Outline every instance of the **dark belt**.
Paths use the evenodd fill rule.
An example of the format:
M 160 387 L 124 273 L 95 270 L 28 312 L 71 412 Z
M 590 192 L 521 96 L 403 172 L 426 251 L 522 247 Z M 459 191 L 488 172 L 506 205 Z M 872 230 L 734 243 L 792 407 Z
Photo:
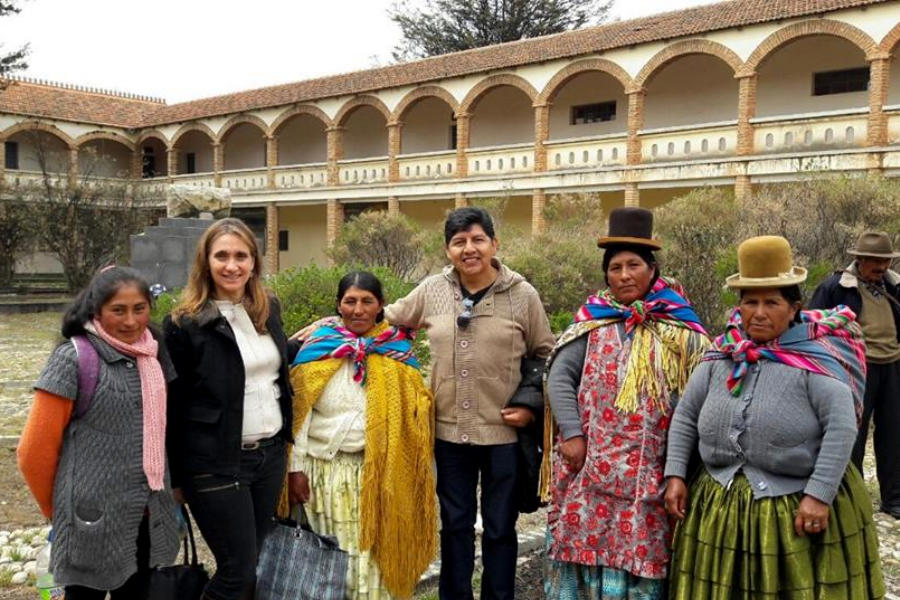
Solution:
M 241 451 L 251 451 L 270 446 L 274 445 L 278 439 L 277 437 L 270 437 L 253 442 L 249 443 L 241 443 Z

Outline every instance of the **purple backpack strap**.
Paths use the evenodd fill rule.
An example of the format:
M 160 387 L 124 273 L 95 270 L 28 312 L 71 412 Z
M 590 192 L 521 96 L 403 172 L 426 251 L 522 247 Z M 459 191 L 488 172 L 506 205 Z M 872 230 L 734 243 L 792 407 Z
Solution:
M 83 416 L 91 405 L 99 376 L 99 354 L 85 335 L 75 335 L 71 339 L 76 351 L 78 363 L 78 390 L 73 417 L 78 418 Z

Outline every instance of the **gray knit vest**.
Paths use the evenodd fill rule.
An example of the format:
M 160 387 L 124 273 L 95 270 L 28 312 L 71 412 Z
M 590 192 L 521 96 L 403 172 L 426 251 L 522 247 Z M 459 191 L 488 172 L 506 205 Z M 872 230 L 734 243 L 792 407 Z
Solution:
M 170 565 L 179 549 L 175 508 L 167 470 L 164 490 L 157 492 L 150 491 L 143 469 L 142 456 L 142 406 L 141 385 L 136 360 L 120 353 L 94 336 L 88 336 L 100 355 L 100 370 L 95 393 L 89 409 L 82 417 L 72 419 L 65 431 L 53 492 L 53 528 L 55 537 L 51 553 L 51 570 L 58 585 L 77 585 L 106 590 L 119 588 L 137 569 L 136 555 L 138 530 L 145 511 L 148 516 L 150 536 L 150 566 Z M 72 343 L 61 344 L 53 353 L 34 387 L 74 400 L 77 394 L 77 357 Z

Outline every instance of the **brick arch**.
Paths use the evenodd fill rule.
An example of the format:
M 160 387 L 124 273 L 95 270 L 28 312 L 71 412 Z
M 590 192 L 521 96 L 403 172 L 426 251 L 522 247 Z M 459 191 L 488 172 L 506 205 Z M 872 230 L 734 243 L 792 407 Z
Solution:
M 743 65 L 743 62 L 735 52 L 723 44 L 708 40 L 693 39 L 676 42 L 667 46 L 651 58 L 644 66 L 634 79 L 634 88 L 644 88 L 649 82 L 660 70 L 673 61 L 684 56 L 700 54 L 712 56 L 718 58 L 724 62 L 737 74 Z
M 326 113 L 317 107 L 310 105 L 299 105 L 288 109 L 280 114 L 275 120 L 269 128 L 268 135 L 276 135 L 281 127 L 292 118 L 298 115 L 309 115 L 321 121 L 326 128 L 331 127 L 333 123 Z
M 152 138 L 159 140 L 163 145 L 164 147 L 169 148 L 169 143 L 166 136 L 161 132 L 155 129 L 142 132 L 138 137 L 135 144 L 138 148 L 145 141 Z
M 826 35 L 842 38 L 856 46 L 868 57 L 878 52 L 879 45 L 866 33 L 852 25 L 831 19 L 814 19 L 789 25 L 773 33 L 760 43 L 747 60 L 744 69 L 749 73 L 755 72 L 763 62 L 784 45 L 799 38 L 820 35 Z
M 178 130 L 172 137 L 171 143 L 169 147 L 175 147 L 182 136 L 191 131 L 199 131 L 207 135 L 210 141 L 210 145 L 216 143 L 217 138 L 213 131 L 206 125 L 202 123 L 188 123 L 179 128 Z
M 539 95 L 537 91 L 531 84 L 521 77 L 513 74 L 498 74 L 486 78 L 477 83 L 468 93 L 459 106 L 459 113 L 471 113 L 474 109 L 480 99 L 490 90 L 495 87 L 506 86 L 512 86 L 524 92 L 533 103 Z
M 879 45 L 882 51 L 888 54 L 892 54 L 900 39 L 900 23 L 896 24 L 882 40 Z
M 42 131 L 58 138 L 70 149 L 78 147 L 72 137 L 61 130 L 56 126 L 38 121 L 26 121 L 13 125 L 0 133 L 0 139 L 6 140 L 11 136 L 23 131 Z
M 603 58 L 581 60 L 568 65 L 555 74 L 543 89 L 537 99 L 538 104 L 550 103 L 564 86 L 572 79 L 581 74 L 589 72 L 600 72 L 608 74 L 617 80 L 626 91 L 633 85 L 632 78 L 619 64 Z
M 390 122 L 391 117 L 391 113 L 383 102 L 377 97 L 370 95 L 363 95 L 348 100 L 341 108 L 333 119 L 334 124 L 338 126 L 343 126 L 347 118 L 357 109 L 362 106 L 371 106 L 380 112 L 385 118 L 386 122 Z
M 443 100 L 451 109 L 454 113 L 457 111 L 459 104 L 454 96 L 444 88 L 434 85 L 428 85 L 414 89 L 401 99 L 395 108 L 390 121 L 401 121 L 407 110 L 408 110 L 421 99 L 433 97 Z
M 135 142 L 120 134 L 114 132 L 96 131 L 79 136 L 75 141 L 75 143 L 79 148 L 86 143 L 96 140 L 106 140 L 116 142 L 124 146 L 130 151 L 135 151 L 136 147 Z
M 266 136 L 269 128 L 262 119 L 254 115 L 247 114 L 236 115 L 228 120 L 223 126 L 219 128 L 219 133 L 216 139 L 219 143 L 223 143 L 225 139 L 231 132 L 231 130 L 241 124 L 250 124 L 256 126 L 260 131 L 262 137 Z

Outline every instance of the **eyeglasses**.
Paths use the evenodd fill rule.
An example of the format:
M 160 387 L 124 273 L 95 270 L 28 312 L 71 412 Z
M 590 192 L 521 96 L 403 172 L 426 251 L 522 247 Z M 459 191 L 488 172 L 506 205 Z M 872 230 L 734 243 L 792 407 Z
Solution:
M 457 316 L 457 323 L 458 327 L 465 328 L 469 325 L 473 317 L 472 310 L 474 306 L 474 301 L 470 298 L 466 298 L 462 300 L 463 309 L 462 313 Z

